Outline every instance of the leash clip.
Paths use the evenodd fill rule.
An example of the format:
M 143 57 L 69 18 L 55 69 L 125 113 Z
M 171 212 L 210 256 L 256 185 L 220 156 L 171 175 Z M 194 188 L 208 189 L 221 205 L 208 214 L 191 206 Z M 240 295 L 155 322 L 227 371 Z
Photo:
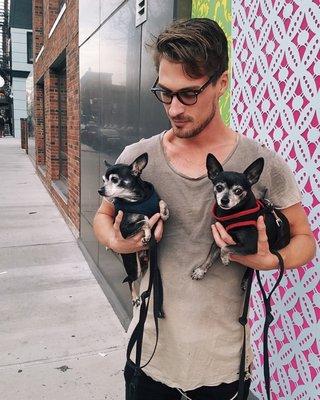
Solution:
M 267 212 L 273 214 L 276 223 L 279 228 L 282 225 L 283 221 L 279 217 L 276 212 L 275 209 L 274 205 L 269 199 L 265 198 L 263 200 L 265 204 L 264 204 L 266 211 Z
M 273 208 L 272 213 L 274 215 L 275 219 L 275 221 L 278 227 L 280 227 L 282 225 L 282 221 L 277 214 Z

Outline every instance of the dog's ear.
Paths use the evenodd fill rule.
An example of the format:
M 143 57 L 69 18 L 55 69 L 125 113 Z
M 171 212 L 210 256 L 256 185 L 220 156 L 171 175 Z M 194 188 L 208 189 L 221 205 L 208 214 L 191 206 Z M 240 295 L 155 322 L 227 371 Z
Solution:
M 113 164 L 108 163 L 107 160 L 104 160 L 104 163 L 107 168 L 108 168 Z
M 212 180 L 221 172 L 223 171 L 223 169 L 221 165 L 214 155 L 210 153 L 207 155 L 206 164 L 207 170 L 209 179 Z
M 130 164 L 133 175 L 138 176 L 140 175 L 143 169 L 144 169 L 148 162 L 148 155 L 147 153 L 143 153 L 133 161 L 133 162 L 131 165 Z
M 261 157 L 260 157 L 247 167 L 245 171 L 244 170 L 244 175 L 246 175 L 247 179 L 248 179 L 251 186 L 257 182 L 258 182 L 259 179 L 264 167 L 264 159 Z

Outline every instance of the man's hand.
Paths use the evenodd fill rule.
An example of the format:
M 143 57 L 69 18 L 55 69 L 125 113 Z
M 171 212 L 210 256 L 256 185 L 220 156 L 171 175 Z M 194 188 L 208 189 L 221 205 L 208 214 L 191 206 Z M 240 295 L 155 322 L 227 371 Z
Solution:
M 120 226 L 123 216 L 123 212 L 119 211 L 114 221 L 113 226 L 113 231 L 110 237 L 108 245 L 109 248 L 118 253 L 125 254 L 138 252 L 139 251 L 148 249 L 148 245 L 145 245 L 142 240 L 144 236 L 144 232 L 140 232 L 133 236 L 129 237 L 125 239 L 122 235 L 120 230 Z M 149 223 L 151 230 L 156 223 L 155 231 L 154 232 L 156 241 L 158 242 L 161 240 L 163 232 L 163 222 L 160 218 L 160 213 L 156 213 L 149 219 Z
M 260 216 L 257 221 L 258 237 L 257 250 L 257 254 L 247 255 L 241 255 L 230 253 L 229 257 L 230 261 L 234 261 L 243 265 L 254 269 L 263 270 L 270 270 L 275 269 L 278 265 L 278 259 L 275 255 L 270 252 L 266 231 L 266 227 L 264 221 L 263 216 Z M 212 225 L 212 230 L 213 236 L 217 245 L 221 248 L 225 246 L 235 244 L 232 238 L 227 232 L 221 224 L 218 222 Z

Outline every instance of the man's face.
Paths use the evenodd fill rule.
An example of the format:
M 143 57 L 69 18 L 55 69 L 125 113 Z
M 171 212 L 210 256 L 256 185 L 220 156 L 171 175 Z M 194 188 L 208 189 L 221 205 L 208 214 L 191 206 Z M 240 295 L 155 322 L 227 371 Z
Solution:
M 173 98 L 171 104 L 164 104 L 165 111 L 171 123 L 173 133 L 180 138 L 191 138 L 196 136 L 212 123 L 219 105 L 218 101 L 221 94 L 221 89 L 218 81 L 215 85 L 211 84 L 207 87 L 198 95 L 197 102 L 193 105 L 183 105 L 175 95 Z M 172 92 L 175 92 L 187 89 L 197 90 L 208 81 L 208 76 L 194 79 L 185 74 L 181 64 L 171 62 L 165 59 L 161 59 L 159 69 L 159 80 L 157 86 Z

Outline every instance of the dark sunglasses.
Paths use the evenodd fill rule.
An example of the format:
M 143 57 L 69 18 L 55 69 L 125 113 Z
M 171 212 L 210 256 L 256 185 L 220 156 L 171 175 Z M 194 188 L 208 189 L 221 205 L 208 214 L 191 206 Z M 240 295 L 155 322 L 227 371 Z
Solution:
M 198 95 L 204 91 L 214 79 L 216 75 L 212 75 L 207 82 L 198 89 L 194 90 L 190 90 L 190 89 L 173 92 L 156 86 L 158 83 L 159 78 L 157 78 L 153 86 L 150 90 L 156 97 L 159 101 L 165 104 L 171 104 L 173 97 L 176 96 L 181 103 L 185 105 L 194 105 L 197 101 Z

